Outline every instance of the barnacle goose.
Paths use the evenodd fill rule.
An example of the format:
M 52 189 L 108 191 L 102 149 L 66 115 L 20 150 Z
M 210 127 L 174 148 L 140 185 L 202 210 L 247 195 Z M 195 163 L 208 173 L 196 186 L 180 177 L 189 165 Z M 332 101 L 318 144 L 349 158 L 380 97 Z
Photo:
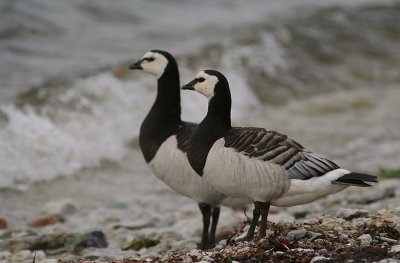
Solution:
M 220 211 L 219 204 L 231 206 L 240 204 L 251 203 L 251 200 L 245 200 L 237 198 L 227 197 L 223 194 L 218 192 L 194 172 L 187 159 L 186 152 L 189 138 L 197 126 L 197 124 L 181 121 L 180 88 L 179 72 L 177 63 L 173 56 L 167 52 L 159 50 L 147 51 L 140 60 L 130 66 L 130 69 L 139 69 L 154 75 L 158 80 L 157 97 L 150 111 L 145 118 L 140 129 L 139 141 L 141 150 L 145 160 L 157 177 L 175 191 L 199 202 L 199 207 L 203 216 L 203 229 L 202 238 L 199 248 L 204 249 L 212 246 L 215 242 L 215 234 Z M 210 217 L 212 220 L 210 228 Z
M 266 234 L 266 224 L 270 205 L 283 206 L 292 206 L 307 203 L 327 195 L 341 191 L 351 185 L 365 187 L 379 180 L 377 176 L 351 172 L 341 168 L 333 162 L 318 154 L 311 152 L 294 140 L 283 134 L 261 128 L 251 127 L 231 127 L 231 96 L 228 81 L 220 72 L 213 70 L 206 70 L 200 72 L 192 81 L 182 87 L 181 89 L 194 90 L 206 96 L 209 100 L 207 115 L 198 126 L 191 138 L 187 150 L 187 154 L 190 164 L 194 170 L 216 189 L 226 195 L 252 199 L 254 202 L 253 219 L 248 232 L 243 240 L 251 240 L 261 214 L 261 220 L 258 237 L 263 238 Z

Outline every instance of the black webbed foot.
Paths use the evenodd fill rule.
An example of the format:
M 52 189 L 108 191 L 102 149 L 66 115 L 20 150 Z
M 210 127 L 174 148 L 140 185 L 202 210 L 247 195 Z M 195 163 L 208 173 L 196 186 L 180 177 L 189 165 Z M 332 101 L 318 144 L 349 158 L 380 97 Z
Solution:
M 249 241 L 253 240 L 256 226 L 257 226 L 260 215 L 261 215 L 261 221 L 259 229 L 259 234 L 258 239 L 263 239 L 266 235 L 266 226 L 267 222 L 268 212 L 270 206 L 270 202 L 254 202 L 255 207 L 253 211 L 253 218 L 248 231 L 245 237 L 235 240 L 239 242 L 245 241 Z

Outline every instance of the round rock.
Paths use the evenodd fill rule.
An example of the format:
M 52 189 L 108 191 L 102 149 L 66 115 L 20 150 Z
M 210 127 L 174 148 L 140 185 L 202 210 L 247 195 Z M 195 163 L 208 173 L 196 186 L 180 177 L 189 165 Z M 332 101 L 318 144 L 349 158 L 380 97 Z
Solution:
M 332 259 L 322 256 L 317 256 L 313 258 L 310 262 L 311 263 L 324 262 L 329 261 Z
M 71 214 L 75 212 L 76 212 L 77 208 L 73 201 L 70 199 L 62 199 L 60 200 L 50 201 L 45 204 L 42 209 L 44 213 L 49 214 L 57 214 L 64 215 Z
M 7 228 L 7 221 L 3 218 L 0 217 L 0 229 L 4 229 Z
M 400 245 L 395 245 L 391 247 L 390 252 L 393 253 L 400 253 Z
M 354 209 L 346 208 L 342 208 L 337 211 L 337 217 L 349 220 L 353 218 L 362 217 L 367 216 L 369 213 L 369 211 L 364 209 Z
M 306 235 L 307 231 L 306 229 L 302 228 L 303 229 L 294 230 L 287 233 L 286 237 L 290 240 L 299 240 L 301 239 Z
M 365 247 L 369 246 L 372 242 L 372 238 L 370 234 L 365 234 L 360 236 L 356 239 L 360 241 L 360 245 L 361 247 Z
M 44 259 L 42 260 L 41 260 L 37 263 L 56 263 L 59 261 L 56 259 Z

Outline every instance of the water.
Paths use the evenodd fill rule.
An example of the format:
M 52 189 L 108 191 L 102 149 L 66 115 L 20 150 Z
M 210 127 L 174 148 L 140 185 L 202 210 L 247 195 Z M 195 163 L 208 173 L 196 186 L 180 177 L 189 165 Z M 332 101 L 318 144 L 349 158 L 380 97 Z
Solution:
M 120 161 L 133 148 L 129 146 L 137 137 L 139 125 L 154 98 L 154 81 L 150 76 L 137 72 L 128 73 L 124 71 L 128 63 L 138 58 L 149 48 L 163 48 L 176 54 L 182 71 L 182 81 L 188 81 L 197 71 L 206 67 L 216 68 L 226 73 L 231 83 L 234 103 L 233 118 L 238 125 L 257 125 L 286 132 L 312 149 L 319 150 L 353 168 L 374 172 L 381 167 L 397 167 L 398 160 L 397 111 L 400 53 L 399 2 L 371 3 L 364 1 L 319 4 L 315 1 L 304 1 L 293 3 L 289 1 L 252 1 L 248 4 L 241 1 L 208 1 L 202 4 L 182 1 L 157 2 L 131 1 L 56 1 L 36 0 L 28 2 L 4 0 L 1 4 L 1 75 L 0 156 L 0 188 L 26 189 L 31 183 L 75 174 L 83 168 L 96 167 L 104 160 Z M 184 93 L 183 98 L 183 118 L 198 121 L 204 116 L 206 102 L 194 94 Z M 296 119 L 291 111 L 291 105 L 296 105 Z
M 238 0 L 204 1 L 200 2 L 172 0 L 167 1 L 55 1 L 41 0 L 23 1 L 5 0 L 0 3 L 0 189 L 3 204 L 12 204 L 15 192 L 7 189 L 35 191 L 42 181 L 56 182 L 59 177 L 73 178 L 93 174 L 106 160 L 119 165 L 135 165 L 147 170 L 144 161 L 131 164 L 127 156 L 138 155 L 137 139 L 139 126 L 155 98 L 155 79 L 141 72 L 126 72 L 127 66 L 151 48 L 165 49 L 176 55 L 181 69 L 181 80 L 186 83 L 201 69 L 209 67 L 218 69 L 226 74 L 231 84 L 233 99 L 233 121 L 235 125 L 261 126 L 286 133 L 311 149 L 323 153 L 348 168 L 366 172 L 376 172 L 381 168 L 398 168 L 400 159 L 399 113 L 400 109 L 400 1 L 284 1 Z M 183 96 L 183 116 L 185 120 L 200 121 L 205 114 L 206 102 L 200 95 L 184 92 Z M 115 172 L 114 177 L 129 181 L 132 175 Z M 42 196 L 51 199 L 56 193 Z M 90 188 L 90 182 L 85 181 L 85 186 Z
M 76 74 L 116 64 L 138 56 L 149 48 L 161 47 L 177 53 L 183 53 L 188 50 L 192 50 L 194 45 L 200 46 L 218 35 L 217 33 L 232 26 L 251 21 L 256 21 L 270 8 L 276 4 L 266 5 L 261 1 L 255 1 L 250 5 L 246 5 L 238 1 L 220 1 L 216 3 L 210 0 L 202 3 L 188 3 L 184 1 L 170 1 L 166 4 L 162 1 L 138 1 L 120 0 L 111 2 L 106 0 L 96 1 L 60 1 L 36 0 L 27 2 L 7 0 L 0 3 L 0 15 L 1 19 L 0 32 L 1 40 L 0 45 L 2 65 L 0 69 L 0 75 L 2 80 L 1 91 L 1 101 L 9 101 L 15 94 L 24 90 L 33 85 L 39 85 L 48 78 L 54 76 L 68 78 L 73 78 Z
M 130 72 L 126 68 L 151 48 L 165 49 L 176 55 L 181 71 L 182 84 L 190 80 L 202 68 L 215 68 L 226 74 L 231 85 L 233 100 L 233 124 L 239 126 L 260 126 L 286 133 L 310 149 L 322 153 L 349 169 L 364 172 L 375 173 L 381 168 L 399 169 L 400 157 L 400 71 L 400 1 L 371 1 L 259 0 L 182 1 L 178 0 L 158 1 L 99 0 L 94 1 L 4 0 L 0 4 L 0 216 L 6 218 L 11 228 L 24 228 L 29 220 L 39 215 L 45 202 L 69 197 L 78 205 L 78 213 L 68 216 L 66 223 L 47 228 L 42 231 L 87 231 L 97 229 L 105 231 L 111 244 L 106 255 L 119 255 L 121 240 L 132 235 L 153 233 L 163 241 L 173 240 L 194 245 L 200 233 L 201 219 L 193 201 L 177 195 L 152 176 L 140 153 L 137 140 L 140 124 L 155 98 L 155 78 L 140 72 Z M 183 119 L 199 122 L 205 114 L 207 101 L 196 93 L 182 92 Z M 115 223 L 131 220 L 143 220 L 154 225 L 137 232 L 113 229 Z M 242 214 L 223 208 L 220 224 L 226 226 L 245 219 Z

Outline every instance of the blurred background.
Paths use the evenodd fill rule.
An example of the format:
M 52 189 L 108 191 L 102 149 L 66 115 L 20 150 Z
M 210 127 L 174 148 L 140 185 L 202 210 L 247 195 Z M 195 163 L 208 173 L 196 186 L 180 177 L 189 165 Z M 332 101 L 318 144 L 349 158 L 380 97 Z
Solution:
M 215 0 L 197 1 L 167 0 L 146 1 L 142 0 L 75 0 L 63 1 L 41 0 L 1 0 L 0 8 L 0 216 L 7 217 L 10 225 L 16 227 L 26 224 L 26 220 L 39 213 L 44 202 L 68 197 L 81 208 L 81 215 L 67 223 L 78 227 L 118 221 L 122 218 L 152 218 L 157 222 L 174 222 L 177 230 L 185 229 L 174 220 L 188 212 L 176 211 L 177 207 L 193 206 L 194 221 L 199 224 L 196 208 L 190 200 L 177 196 L 151 175 L 138 148 L 137 138 L 140 124 L 155 98 L 156 79 L 142 72 L 127 70 L 129 64 L 136 61 L 149 49 L 163 49 L 176 56 L 181 72 L 181 84 L 188 82 L 201 69 L 214 68 L 226 74 L 231 85 L 233 101 L 233 124 L 239 126 L 258 126 L 286 133 L 310 149 L 325 155 L 348 169 L 397 177 L 400 164 L 400 1 L 338 0 L 334 1 L 302 0 L 295 1 L 285 0 Z M 206 113 L 206 100 L 196 94 L 182 92 L 183 119 L 199 122 Z M 169 213 L 175 211 L 174 215 L 161 219 L 163 213 Z

